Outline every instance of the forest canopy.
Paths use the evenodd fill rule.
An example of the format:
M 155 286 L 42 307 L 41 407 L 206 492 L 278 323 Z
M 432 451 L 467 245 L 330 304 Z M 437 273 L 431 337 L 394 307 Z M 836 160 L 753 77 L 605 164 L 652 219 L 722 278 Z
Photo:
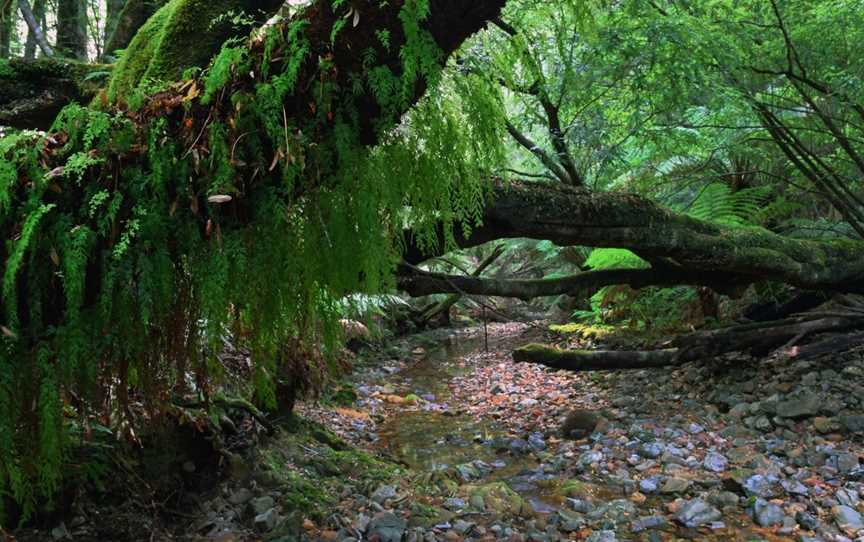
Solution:
M 265 410 L 289 409 L 298 395 L 315 391 L 338 361 L 341 308 L 347 295 L 397 292 L 500 295 L 527 299 L 565 294 L 585 300 L 601 288 L 695 285 L 725 294 L 784 283 L 808 290 L 861 293 L 864 282 L 864 73 L 864 2 L 849 0 L 543 2 L 531 0 L 360 2 L 321 0 L 309 3 L 179 0 L 164 3 L 0 0 L 0 222 L 3 231 L 0 376 L 0 494 L 29 512 L 60 489 L 70 446 L 93 421 L 134 434 L 167 414 L 176 398 L 191 393 L 206 398 L 225 387 Z M 501 239 L 512 240 L 516 250 L 540 250 L 548 260 L 568 263 L 536 277 L 469 278 L 418 266 L 436 255 Z M 251 352 L 249 381 L 227 383 L 217 354 L 229 334 Z

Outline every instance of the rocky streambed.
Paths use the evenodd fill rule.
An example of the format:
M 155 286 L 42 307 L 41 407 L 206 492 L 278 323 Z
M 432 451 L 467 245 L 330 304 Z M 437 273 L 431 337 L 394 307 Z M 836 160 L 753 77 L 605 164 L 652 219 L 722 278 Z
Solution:
M 835 541 L 864 540 L 864 414 L 864 360 L 859 352 L 817 363 L 788 360 L 723 359 L 670 370 L 567 374 L 511 362 L 508 351 L 538 330 L 511 325 L 496 327 L 487 353 L 480 338 L 464 338 L 416 349 L 408 359 L 395 359 L 361 375 L 355 409 L 369 414 L 363 421 L 333 420 L 343 433 L 371 449 L 384 450 L 410 467 L 410 474 L 377 487 L 369 499 L 360 495 L 341 503 L 345 526 L 330 536 L 343 542 L 365 539 L 395 542 L 399 540 L 532 540 L 543 542 L 562 540 L 770 540 Z M 575 440 L 560 434 L 562 420 L 575 409 L 594 426 Z

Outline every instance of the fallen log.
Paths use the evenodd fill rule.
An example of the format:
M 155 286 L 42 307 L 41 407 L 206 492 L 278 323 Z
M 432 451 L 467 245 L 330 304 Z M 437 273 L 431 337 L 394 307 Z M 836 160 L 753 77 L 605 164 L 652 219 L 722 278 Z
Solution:
M 813 317 L 802 316 L 773 322 L 746 324 L 683 335 L 675 339 L 665 349 L 636 351 L 568 350 L 549 345 L 531 344 L 513 350 L 513 361 L 536 363 L 557 369 L 575 371 L 641 369 L 680 365 L 688 362 L 702 360 L 733 352 L 746 352 L 758 355 L 764 355 L 779 347 L 796 342 L 806 336 L 829 331 L 842 331 L 864 327 L 864 318 L 851 316 Z
M 441 301 L 423 309 L 417 319 L 417 322 L 423 326 L 427 325 L 438 317 L 444 317 L 449 323 L 449 309 L 460 300 L 465 292 L 455 287 L 453 293 Z M 471 277 L 478 277 L 493 263 L 504 253 L 504 245 L 498 245 L 493 250 L 475 269 L 471 274 Z
M 668 210 L 638 195 L 615 192 L 596 192 L 555 184 L 521 181 L 495 181 L 491 199 L 484 211 L 481 224 L 462 236 L 462 227 L 454 227 L 456 245 L 465 248 L 504 238 L 526 238 L 548 240 L 558 245 L 627 248 L 649 262 L 661 261 L 669 263 L 657 269 L 662 272 L 725 274 L 729 280 L 742 284 L 768 280 L 787 283 L 803 289 L 855 293 L 864 293 L 864 242 L 853 240 L 815 240 L 786 237 L 760 227 L 724 225 L 701 220 Z M 417 264 L 435 255 L 421 249 L 410 232 L 405 232 L 406 262 Z M 514 283 L 501 286 L 513 289 L 526 285 Z M 519 293 L 518 298 L 535 292 Z M 541 285 L 529 285 L 536 290 Z M 440 239 L 446 238 L 442 229 Z

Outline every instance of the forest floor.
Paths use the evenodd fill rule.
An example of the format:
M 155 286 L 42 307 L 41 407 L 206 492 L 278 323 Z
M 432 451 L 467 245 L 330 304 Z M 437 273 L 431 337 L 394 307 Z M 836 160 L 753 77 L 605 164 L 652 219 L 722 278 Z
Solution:
M 196 541 L 319 540 L 330 542 L 536 541 L 775 540 L 864 541 L 864 355 L 860 350 L 816 362 L 730 357 L 669 370 L 569 373 L 511 361 L 512 348 L 539 340 L 588 346 L 585 340 L 550 332 L 544 325 L 490 324 L 487 338 L 481 329 L 441 330 L 405 339 L 357 365 L 349 380 L 330 401 L 301 403 L 297 408 L 302 420 L 291 431 L 279 431 L 245 468 L 234 466 L 232 476 L 208 493 L 195 497 L 196 505 L 171 538 Z M 584 433 L 562 435 L 562 420 L 575 410 Z

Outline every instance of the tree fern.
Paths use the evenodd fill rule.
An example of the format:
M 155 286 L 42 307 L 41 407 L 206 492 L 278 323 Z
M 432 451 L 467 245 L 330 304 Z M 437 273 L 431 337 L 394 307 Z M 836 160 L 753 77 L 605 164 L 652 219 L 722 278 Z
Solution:
M 697 219 L 715 222 L 728 225 L 743 225 L 756 223 L 761 209 L 766 202 L 770 191 L 770 187 L 761 187 L 749 188 L 733 191 L 727 184 L 719 183 L 712 183 L 705 187 L 693 201 L 685 213 Z

